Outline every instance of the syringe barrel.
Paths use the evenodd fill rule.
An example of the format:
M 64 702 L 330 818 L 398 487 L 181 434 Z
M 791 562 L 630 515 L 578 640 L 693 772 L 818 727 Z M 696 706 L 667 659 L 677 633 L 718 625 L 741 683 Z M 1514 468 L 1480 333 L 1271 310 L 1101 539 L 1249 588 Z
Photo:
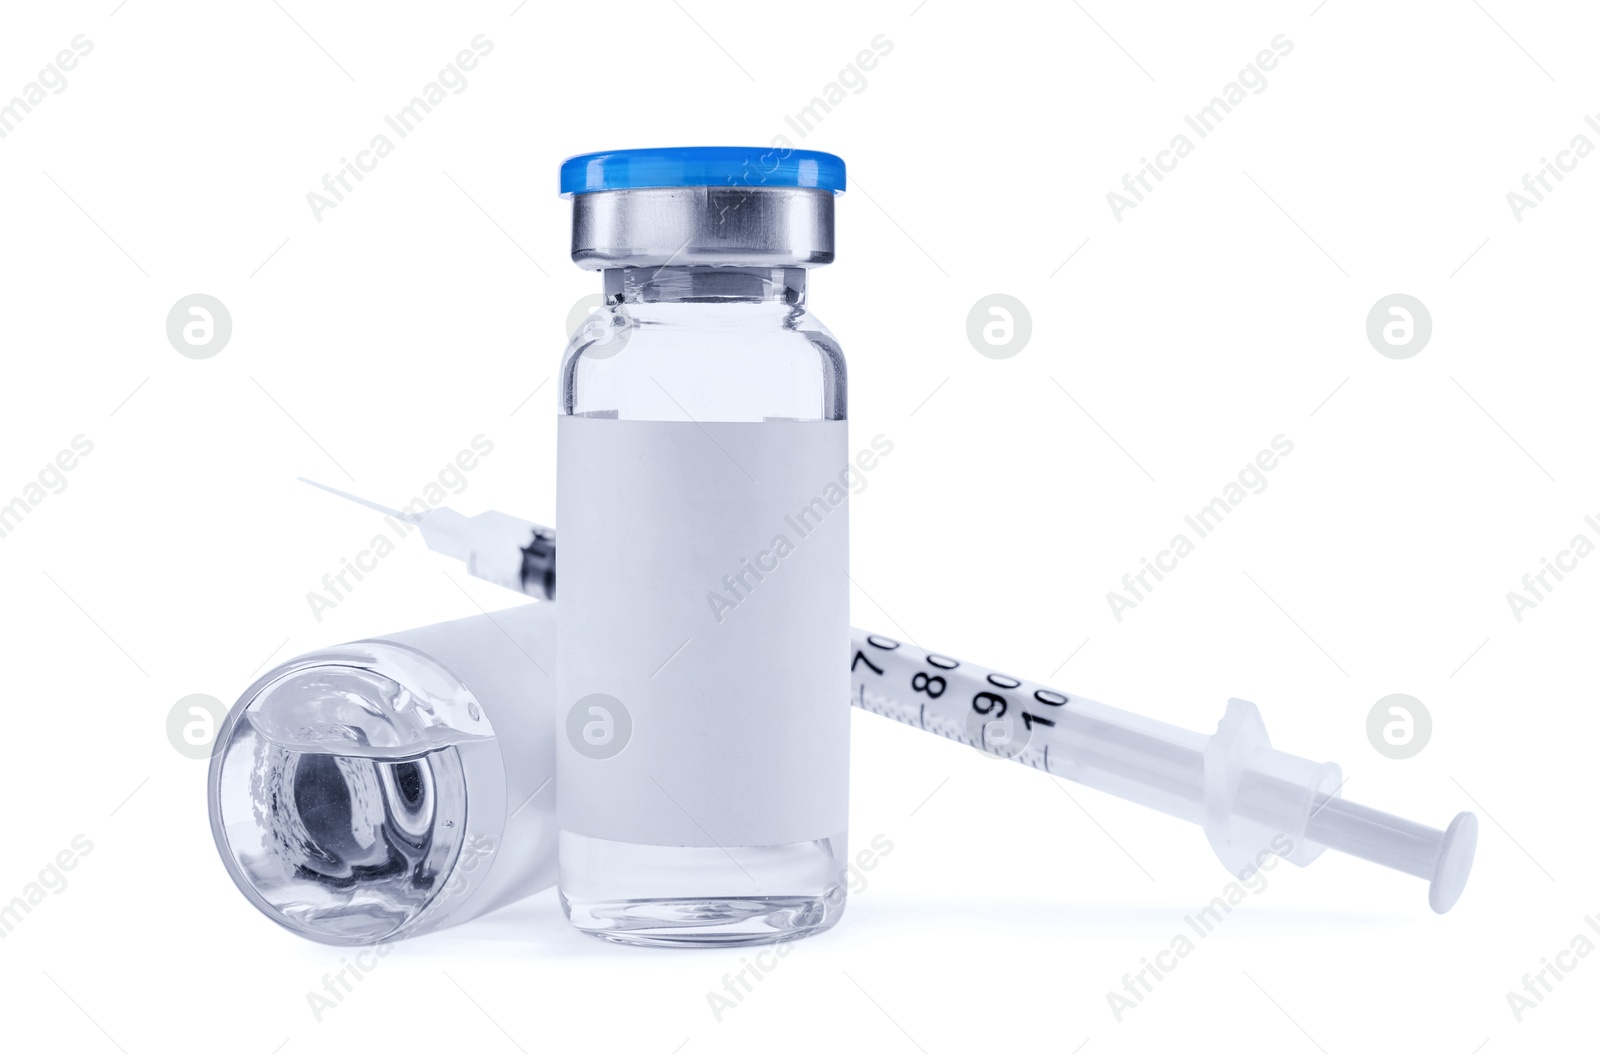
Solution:
M 1203 822 L 1205 735 L 1074 695 L 1057 717 L 1057 729 L 1048 730 L 1047 768 L 1051 773 L 1196 824 Z
M 1049 733 L 1049 769 L 1059 775 L 1207 828 L 1208 835 L 1232 845 L 1226 857 L 1231 872 L 1247 865 L 1259 866 L 1262 851 L 1269 849 L 1301 866 L 1309 863 L 1327 846 L 1364 848 L 1350 851 L 1382 864 L 1384 830 L 1365 819 L 1385 816 L 1366 810 L 1359 821 L 1346 821 L 1343 814 L 1317 831 L 1306 823 L 1321 802 L 1325 813 L 1342 803 L 1332 796 L 1338 785 L 1337 769 L 1278 751 L 1263 742 L 1240 744 L 1236 782 L 1207 785 L 1207 749 L 1214 737 L 1075 696 Z M 1432 832 L 1434 853 L 1440 833 L 1402 821 L 1419 836 L 1398 852 L 1421 858 L 1431 851 L 1420 835 Z M 1227 768 L 1235 762 L 1219 758 L 1212 763 Z

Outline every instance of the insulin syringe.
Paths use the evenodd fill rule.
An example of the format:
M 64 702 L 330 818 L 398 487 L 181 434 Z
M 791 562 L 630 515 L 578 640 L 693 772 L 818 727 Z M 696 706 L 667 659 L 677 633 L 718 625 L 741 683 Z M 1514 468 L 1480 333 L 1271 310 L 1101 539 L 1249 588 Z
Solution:
M 852 705 L 1200 825 L 1222 864 L 1235 876 L 1259 868 L 1271 853 L 1303 867 L 1329 848 L 1429 880 L 1429 905 L 1440 914 L 1449 910 L 1463 891 L 1474 857 L 1478 822 L 1472 812 L 1459 813 L 1443 831 L 1343 800 L 1339 766 L 1305 759 L 1271 748 L 1258 708 L 1244 700 L 1231 699 L 1214 735 L 1195 732 L 928 651 L 904 642 L 856 629 L 852 630 Z M 444 507 L 403 513 L 309 480 L 313 485 L 417 526 L 430 548 L 462 560 L 472 575 L 541 600 L 555 598 L 555 532 L 496 510 L 468 517 Z

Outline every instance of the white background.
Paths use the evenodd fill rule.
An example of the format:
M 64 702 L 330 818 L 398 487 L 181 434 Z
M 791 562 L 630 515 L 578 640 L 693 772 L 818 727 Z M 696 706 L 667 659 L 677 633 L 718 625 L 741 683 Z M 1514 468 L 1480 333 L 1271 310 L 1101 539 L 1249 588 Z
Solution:
M 1600 111 L 1593 14 L 1579 5 L 1452 2 L 1197 5 L 869 3 L 346 4 L 101 2 L 7 6 L 0 36 L 0 100 L 19 90 L 80 33 L 94 49 L 0 144 L 3 386 L 0 501 L 12 499 L 79 433 L 95 448 L 0 544 L 9 734 L 0 901 L 15 896 L 80 833 L 94 848 L 0 945 L 0 1023 L 13 1050 L 127 1051 L 578 1050 L 1155 1051 L 1173 1043 L 1262 1050 L 1566 1051 L 1593 1048 L 1600 956 L 1589 956 L 1518 1023 L 1505 998 L 1596 916 L 1594 639 L 1600 560 L 1588 559 L 1517 622 L 1505 597 L 1597 514 L 1593 269 L 1600 160 L 1585 160 L 1519 221 L 1506 198 Z M 718 1023 L 706 1004 L 741 953 L 624 950 L 576 934 L 551 893 L 397 949 L 320 1023 L 305 1000 L 348 953 L 303 942 L 258 916 L 225 878 L 204 819 L 204 767 L 168 742 L 167 713 L 192 692 L 231 701 L 268 662 L 334 643 L 511 603 L 410 540 L 319 622 L 305 596 L 370 538 L 376 518 L 293 482 L 302 473 L 394 503 L 408 501 L 479 432 L 496 444 L 453 505 L 554 518 L 554 374 L 571 307 L 599 281 L 571 266 L 555 170 L 567 154 L 623 146 L 766 141 L 782 134 L 848 160 L 836 265 L 813 274 L 811 302 L 850 354 L 852 446 L 883 432 L 896 444 L 852 509 L 856 624 L 1193 728 L 1211 729 L 1229 695 L 1257 701 L 1279 747 L 1344 764 L 1346 796 L 1436 825 L 1472 808 L 1484 827 L 1476 873 L 1454 913 L 1430 913 L 1423 882 L 1332 853 L 1303 871 L 1286 865 L 1119 1023 L 1105 999 L 1228 881 L 1197 829 L 859 713 L 854 718 L 852 838 L 894 842 L 837 929 L 803 943 Z M 1137 608 L 1114 619 L 1105 597 L 1280 432 L 1295 452 Z M 316 220 L 305 198 L 480 33 L 494 51 L 345 201 Z M 1294 50 L 1139 206 L 1115 219 L 1106 197 L 1281 33 Z M 180 357 L 164 333 L 169 308 L 196 291 L 226 303 L 234 333 L 212 359 Z M 1381 357 L 1365 337 L 1369 308 L 1396 291 L 1427 304 L 1434 335 L 1414 358 Z M 1396 762 L 1368 743 L 1367 712 L 1396 691 L 1424 701 L 1435 729 L 1421 754 Z M 980 356 L 965 336 L 971 306 L 998 291 L 1028 305 L 1032 339 L 1011 359 Z M 786 125 L 881 33 L 894 48 L 804 139 Z

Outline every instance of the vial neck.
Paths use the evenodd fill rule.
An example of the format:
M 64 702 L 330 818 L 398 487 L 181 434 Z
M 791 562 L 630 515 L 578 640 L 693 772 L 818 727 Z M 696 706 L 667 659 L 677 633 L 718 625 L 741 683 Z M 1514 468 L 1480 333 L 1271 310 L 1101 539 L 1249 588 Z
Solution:
M 801 306 L 805 302 L 806 268 L 715 267 L 707 266 L 614 267 L 603 272 L 605 297 L 609 303 L 768 303 Z

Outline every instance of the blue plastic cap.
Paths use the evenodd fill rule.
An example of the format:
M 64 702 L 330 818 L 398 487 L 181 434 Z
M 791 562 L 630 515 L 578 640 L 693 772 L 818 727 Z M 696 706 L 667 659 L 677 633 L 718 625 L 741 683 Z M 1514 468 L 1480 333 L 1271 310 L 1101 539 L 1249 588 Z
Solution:
M 825 152 L 777 148 L 725 147 L 650 148 L 592 153 L 569 158 L 561 165 L 560 186 L 562 196 L 601 191 L 647 188 L 717 186 L 814 188 L 835 192 L 845 191 L 845 165 L 841 158 Z

